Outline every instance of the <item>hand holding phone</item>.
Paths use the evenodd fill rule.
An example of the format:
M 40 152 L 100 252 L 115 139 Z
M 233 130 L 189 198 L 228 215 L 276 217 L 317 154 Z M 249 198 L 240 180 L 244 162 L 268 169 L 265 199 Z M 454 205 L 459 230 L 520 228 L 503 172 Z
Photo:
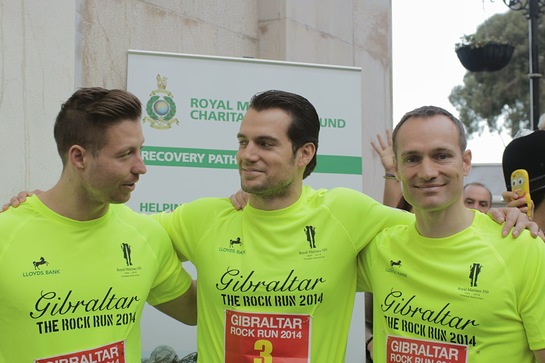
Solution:
M 530 194 L 530 185 L 528 173 L 525 169 L 518 169 L 513 171 L 511 175 L 511 188 L 512 192 L 516 193 L 519 198 L 525 198 L 528 209 L 527 213 L 528 217 L 531 217 L 533 208 L 532 207 L 532 200 Z

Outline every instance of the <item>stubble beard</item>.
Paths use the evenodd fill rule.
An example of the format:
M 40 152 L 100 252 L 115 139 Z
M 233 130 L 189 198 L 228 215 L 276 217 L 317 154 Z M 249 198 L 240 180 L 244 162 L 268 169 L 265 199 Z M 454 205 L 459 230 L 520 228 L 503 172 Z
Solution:
M 245 192 L 249 193 L 257 197 L 264 199 L 273 199 L 285 197 L 289 194 L 289 188 L 292 182 L 285 181 L 284 183 L 274 186 L 266 184 L 253 185 L 249 185 L 241 180 L 241 189 Z

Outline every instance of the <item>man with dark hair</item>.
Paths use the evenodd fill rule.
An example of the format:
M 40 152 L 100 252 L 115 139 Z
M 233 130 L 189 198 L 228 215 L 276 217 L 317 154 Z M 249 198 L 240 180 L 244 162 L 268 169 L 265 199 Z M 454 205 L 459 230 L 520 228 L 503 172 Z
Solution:
M 519 196 L 512 191 L 511 182 L 511 173 L 518 169 L 524 169 L 528 172 L 530 187 L 530 195 L 533 203 L 532 220 L 538 224 L 541 229 L 545 229 L 545 196 L 545 130 L 537 130 L 525 136 L 513 139 L 506 147 L 503 154 L 502 165 L 507 192 L 501 194 L 509 207 L 519 207 L 523 212 L 527 212 L 528 207 L 524 198 Z
M 471 170 L 471 151 L 466 149 L 466 140 L 462 123 L 443 108 L 425 106 L 405 114 L 393 132 L 393 145 L 396 177 L 401 182 L 404 196 L 414 209 L 415 220 L 412 224 L 392 227 L 378 234 L 360 255 L 358 288 L 373 293 L 373 359 L 377 362 L 518 362 L 545 362 L 545 311 L 542 306 L 545 296 L 545 244 L 524 231 L 516 242 L 499 236 L 500 227 L 486 216 L 465 207 L 463 200 L 464 177 Z
M 308 163 L 303 174 L 303 179 L 310 175 L 316 166 L 317 162 L 317 153 L 319 138 L 320 124 L 315 122 L 319 118 L 314 106 L 303 97 L 296 94 L 278 91 L 268 91 L 254 96 L 251 101 L 250 108 L 258 112 L 276 108 L 284 111 L 292 119 L 287 131 L 287 135 L 292 144 L 292 151 L 294 156 L 300 147 L 307 143 L 312 143 L 315 149 L 314 155 Z
M 249 202 L 243 211 L 236 211 L 228 199 L 206 198 L 182 205 L 173 212 L 156 216 L 169 233 L 177 251 L 196 265 L 198 280 L 198 358 L 205 362 L 242 362 L 251 359 L 266 361 L 288 361 L 293 360 L 338 363 L 344 362 L 347 340 L 356 290 L 356 256 L 378 231 L 392 225 L 410 222 L 411 214 L 386 207 L 360 192 L 344 188 L 317 190 L 303 185 L 302 181 L 314 169 L 319 131 L 319 118 L 312 104 L 304 97 L 288 92 L 271 90 L 254 96 L 239 128 L 237 158 L 242 189 L 249 193 Z
M 490 190 L 483 184 L 478 182 L 472 182 L 465 185 L 463 189 L 464 205 L 468 208 L 479 210 L 480 212 L 485 213 L 491 208 L 492 204 L 492 194 Z
M 145 301 L 184 323 L 194 325 L 196 321 L 196 304 L 195 287 L 191 277 L 182 267 L 163 228 L 149 217 L 135 213 L 123 204 L 128 200 L 140 176 L 147 171 L 140 154 L 143 138 L 140 120 L 141 104 L 135 96 L 123 90 L 108 90 L 101 88 L 84 88 L 75 92 L 62 106 L 55 123 L 54 133 L 63 168 L 60 179 L 51 189 L 30 197 L 18 208 L 12 208 L 0 215 L 0 343 L 0 362 L 110 362 L 114 361 L 141 362 L 140 320 Z

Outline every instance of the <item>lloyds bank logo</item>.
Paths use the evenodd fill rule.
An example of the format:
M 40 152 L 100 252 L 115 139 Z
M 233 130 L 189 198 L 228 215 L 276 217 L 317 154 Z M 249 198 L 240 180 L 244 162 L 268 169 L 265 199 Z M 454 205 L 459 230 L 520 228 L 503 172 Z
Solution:
M 149 122 L 151 127 L 156 129 L 163 130 L 171 128 L 174 123 L 179 124 L 179 121 L 174 117 L 176 113 L 176 105 L 173 99 L 173 94 L 166 89 L 167 82 L 167 78 L 158 74 L 156 78 L 157 80 L 157 89 L 151 92 L 150 97 L 146 105 L 146 115 L 143 120 L 145 122 Z

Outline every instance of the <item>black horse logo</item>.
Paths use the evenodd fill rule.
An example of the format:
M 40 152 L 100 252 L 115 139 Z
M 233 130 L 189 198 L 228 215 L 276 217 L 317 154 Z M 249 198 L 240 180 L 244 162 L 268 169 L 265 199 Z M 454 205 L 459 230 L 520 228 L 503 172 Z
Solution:
M 241 245 L 242 247 L 242 243 L 240 237 L 236 237 L 238 238 L 235 240 L 230 240 L 230 246 L 237 245 Z
M 41 258 L 37 261 L 33 261 L 33 263 L 35 270 L 40 270 L 39 266 L 41 265 L 45 265 L 47 266 L 49 264 L 48 261 L 45 260 L 44 257 L 39 257 Z

